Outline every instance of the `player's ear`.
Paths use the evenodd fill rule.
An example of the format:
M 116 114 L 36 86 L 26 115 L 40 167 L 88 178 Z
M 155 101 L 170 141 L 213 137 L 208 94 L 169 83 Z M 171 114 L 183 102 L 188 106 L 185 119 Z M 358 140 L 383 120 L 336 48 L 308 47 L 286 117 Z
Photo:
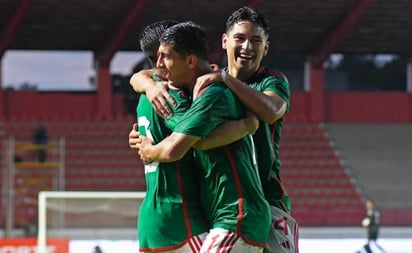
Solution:
M 197 56 L 192 54 L 193 55 L 189 55 L 186 60 L 187 63 L 190 69 L 192 69 L 196 67 L 198 63 L 198 59 L 199 60 Z
M 269 49 L 269 44 L 270 44 L 268 40 L 265 45 L 264 54 L 265 57 L 268 53 Z
M 222 38 L 222 49 L 226 50 L 227 48 L 228 35 L 225 33 L 223 33 Z

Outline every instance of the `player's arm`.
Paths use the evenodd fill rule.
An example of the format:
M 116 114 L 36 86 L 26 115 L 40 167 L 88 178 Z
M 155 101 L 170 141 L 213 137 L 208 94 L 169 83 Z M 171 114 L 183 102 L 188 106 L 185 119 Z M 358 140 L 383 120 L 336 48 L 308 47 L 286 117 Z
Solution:
M 142 160 L 146 163 L 154 160 L 160 162 L 171 162 L 179 160 L 186 154 L 189 150 L 201 137 L 179 133 L 174 132 L 159 143 L 154 146 L 150 139 L 146 137 L 141 136 L 141 142 L 137 145 L 139 149 L 139 153 Z
M 279 95 L 272 91 L 268 91 L 262 92 L 257 91 L 241 81 L 229 75 L 222 72 L 223 74 L 222 78 L 225 83 L 232 91 L 250 111 L 254 113 L 263 121 L 267 123 L 272 124 L 280 118 L 286 113 L 287 109 L 287 105 L 286 101 L 282 99 Z
M 250 112 L 245 118 L 238 120 L 232 120 L 225 123 L 221 125 L 215 129 L 205 138 L 200 140 L 192 146 L 196 149 L 202 150 L 206 150 L 230 144 L 231 143 L 240 139 L 248 134 L 252 134 L 256 131 L 259 126 L 259 121 L 255 115 Z
M 254 113 L 264 122 L 271 124 L 283 116 L 287 110 L 287 105 L 285 101 L 273 91 L 267 91 L 263 93 L 255 90 L 239 80 L 221 71 L 216 71 L 204 75 L 197 78 L 197 81 L 194 87 L 193 97 L 194 99 L 201 95 L 202 91 L 210 84 L 217 81 L 223 81 L 250 111 Z
M 130 84 L 133 88 L 135 92 L 140 93 L 144 93 L 152 87 L 156 85 L 156 83 L 153 79 L 152 77 L 156 70 L 152 69 L 145 69 L 133 74 L 130 79 Z
M 166 118 L 172 116 L 172 111 L 167 102 L 168 101 L 173 105 L 175 105 L 175 102 L 168 92 L 167 81 L 155 81 L 152 77 L 155 72 L 154 69 L 150 69 L 146 70 L 142 70 L 136 73 L 134 73 L 130 79 L 130 84 L 137 93 L 145 93 L 147 97 L 152 105 L 156 113 L 160 116 Z
M 222 79 L 221 72 L 219 71 L 215 71 L 213 72 L 207 73 L 198 77 L 197 76 L 196 82 L 193 89 L 193 100 L 200 96 L 203 90 L 208 87 L 211 83 L 220 81 L 224 81 Z

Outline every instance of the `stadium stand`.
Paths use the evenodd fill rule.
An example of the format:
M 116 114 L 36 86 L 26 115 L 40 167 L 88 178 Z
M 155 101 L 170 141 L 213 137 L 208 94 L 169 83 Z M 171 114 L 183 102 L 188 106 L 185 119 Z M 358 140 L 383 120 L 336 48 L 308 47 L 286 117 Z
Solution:
M 412 166 L 411 153 L 412 137 L 411 133 L 412 129 L 412 124 L 389 123 L 373 124 L 345 124 L 327 123 L 325 128 L 332 138 L 346 167 L 355 183 L 362 191 L 362 196 L 373 199 L 378 207 L 381 211 L 381 221 L 384 226 L 390 225 L 403 226 L 412 225 L 411 215 L 412 211 L 412 185 L 408 183 Z
M 65 169 L 64 184 L 66 190 L 106 190 L 133 191 L 144 190 L 144 176 L 143 166 L 137 155 L 130 151 L 127 141 L 127 137 L 131 124 L 135 121 L 130 117 L 122 117 L 108 121 L 84 120 L 80 121 L 66 120 L 58 120 L 42 121 L 52 139 L 64 137 L 66 143 L 65 148 Z M 46 167 L 35 163 L 23 163 L 31 157 L 26 155 L 21 163 L 27 164 L 24 170 L 17 170 L 15 181 L 16 197 L 15 210 L 19 210 L 16 214 L 16 226 L 22 226 L 30 220 L 35 220 L 37 213 L 37 208 L 36 204 L 37 194 L 40 190 L 53 190 L 53 180 L 57 180 Z M 30 143 L 32 129 L 40 123 L 32 120 L 23 119 L 6 122 L 8 131 L 4 136 L 13 136 L 17 141 Z M 19 162 L 15 167 L 19 168 Z
M 352 182 L 341 162 L 339 156 L 327 135 L 322 124 L 317 123 L 287 122 L 284 127 L 283 138 L 281 143 L 282 177 L 293 201 L 293 212 L 301 225 L 329 225 L 336 226 L 357 224 L 364 211 L 362 200 L 358 190 Z M 92 119 L 76 120 L 65 118 L 61 120 L 53 119 L 40 122 L 28 118 L 16 119 L 6 123 L 7 136 L 14 136 L 17 140 L 30 142 L 32 129 L 40 123 L 45 125 L 50 136 L 55 139 L 61 136 L 65 138 L 65 190 L 117 190 L 140 191 L 145 189 L 144 181 L 143 166 L 137 155 L 129 150 L 127 139 L 127 135 L 134 120 L 133 117 L 123 116 L 110 120 Z M 36 196 L 39 191 L 53 188 L 52 182 L 54 178 L 46 170 L 39 168 L 32 168 L 27 174 L 17 174 L 15 186 L 21 200 L 16 202 L 17 225 L 23 225 L 36 217 Z M 341 219 L 326 218 L 339 215 Z
M 349 176 L 340 159 L 339 154 L 335 149 L 324 128 L 323 124 L 316 123 L 290 122 L 285 124 L 283 131 L 283 136 L 280 148 L 280 157 L 282 161 L 281 176 L 285 186 L 292 200 L 292 212 L 301 225 L 356 225 L 362 217 L 364 209 L 361 195 Z M 339 219 L 332 219 L 332 217 L 339 217 Z
M 6 139 L 12 135 L 29 142 L 32 128 L 45 121 L 51 137 L 64 136 L 66 140 L 65 187 L 69 190 L 140 190 L 144 187 L 140 161 L 128 149 L 126 140 L 132 119 L 124 116 L 117 118 L 113 116 L 124 112 L 119 94 L 112 94 L 110 72 L 110 63 L 116 52 L 137 50 L 136 35 L 160 13 L 178 17 L 194 18 L 201 24 L 206 24 L 210 38 L 214 38 L 211 62 L 221 62 L 223 52 L 220 45 L 222 20 L 241 3 L 261 8 L 270 19 L 278 37 L 270 51 L 305 58 L 305 69 L 294 82 L 291 78 L 293 104 L 290 116 L 298 118 L 286 122 L 281 146 L 282 178 L 292 198 L 293 212 L 301 226 L 359 226 L 365 210 L 360 204 L 363 197 L 373 197 L 380 208 L 383 226 L 412 226 L 412 190 L 409 182 L 411 163 L 410 155 L 412 122 L 411 61 L 410 57 L 411 29 L 412 19 L 405 19 L 410 13 L 412 1 L 332 1 L 326 5 L 323 1 L 220 1 L 218 13 L 215 6 L 208 1 L 196 2 L 198 8 L 190 8 L 191 1 L 119 1 L 109 0 L 103 6 L 99 0 L 80 1 L 76 4 L 52 1 L 9 1 L 2 3 L 1 22 L 5 28 L 1 31 L 0 55 L 4 56 L 7 50 L 47 50 L 88 51 L 93 54 L 95 72 L 94 79 L 97 93 L 16 91 L 0 88 L 0 156 L 2 164 L 0 178 L 3 184 Z M 327 74 L 322 67 L 333 53 L 350 55 L 365 54 L 394 54 L 407 59 L 404 66 L 407 71 L 406 88 L 396 92 L 369 90 L 372 92 L 330 91 L 343 80 L 326 81 Z M 36 216 L 36 203 L 31 202 L 39 190 L 52 188 L 50 175 L 40 168 L 28 170 L 16 180 L 17 194 L 16 222 L 21 225 Z M 330 236 L 344 236 L 346 229 L 339 227 L 335 233 L 323 228 L 318 230 Z M 271 54 L 266 57 L 268 62 L 279 62 L 278 55 Z M 4 217 L 5 206 L 0 203 L 0 217 Z M 380 124 L 384 123 L 405 123 L 397 126 Z M 308 231 L 311 237 L 318 236 L 315 231 Z M 353 236 L 354 231 L 348 230 L 345 236 Z M 0 227 L 4 227 L 4 220 L 0 218 Z M 68 27 L 71 29 L 55 29 L 55 27 Z M 388 84 L 398 86 L 392 79 Z M 8 85 L 0 79 L 0 86 Z M 411 236 L 402 230 L 402 236 Z M 90 15 L 91 6 L 95 15 Z

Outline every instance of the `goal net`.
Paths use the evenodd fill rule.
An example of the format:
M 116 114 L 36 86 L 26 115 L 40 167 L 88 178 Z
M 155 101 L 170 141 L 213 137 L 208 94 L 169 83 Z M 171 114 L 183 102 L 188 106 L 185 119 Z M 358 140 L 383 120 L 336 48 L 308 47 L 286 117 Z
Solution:
M 137 218 L 140 205 L 146 192 L 83 191 L 43 191 L 39 193 L 38 202 L 38 238 L 37 243 L 39 253 L 46 253 L 46 240 L 53 238 L 67 238 L 70 240 L 137 240 Z

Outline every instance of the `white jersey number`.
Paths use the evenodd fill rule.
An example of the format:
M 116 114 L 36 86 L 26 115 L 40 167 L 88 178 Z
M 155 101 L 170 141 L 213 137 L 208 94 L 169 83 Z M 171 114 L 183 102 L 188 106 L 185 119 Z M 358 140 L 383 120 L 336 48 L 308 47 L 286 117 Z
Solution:
M 145 132 L 146 136 L 147 137 L 151 139 L 153 142 L 153 137 L 150 131 L 149 127 L 151 123 L 145 116 L 140 116 L 142 117 L 138 117 L 138 124 L 139 128 L 142 127 L 144 127 Z M 150 173 L 156 172 L 158 168 L 159 162 L 155 161 L 153 161 L 153 162 L 149 164 L 145 164 L 145 174 Z

